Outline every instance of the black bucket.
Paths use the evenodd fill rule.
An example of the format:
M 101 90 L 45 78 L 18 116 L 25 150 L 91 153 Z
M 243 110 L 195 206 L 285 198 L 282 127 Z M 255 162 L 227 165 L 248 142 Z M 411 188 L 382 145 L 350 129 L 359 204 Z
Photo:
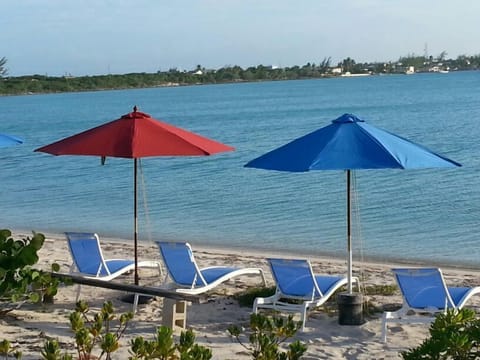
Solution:
M 340 293 L 337 297 L 338 308 L 339 312 L 339 325 L 361 325 L 364 323 L 363 310 L 363 295 L 359 293 Z

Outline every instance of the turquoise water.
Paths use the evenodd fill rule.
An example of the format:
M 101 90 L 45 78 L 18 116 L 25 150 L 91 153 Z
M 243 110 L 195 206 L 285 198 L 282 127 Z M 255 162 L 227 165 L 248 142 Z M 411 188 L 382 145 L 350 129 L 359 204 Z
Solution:
M 458 169 L 401 170 L 365 170 L 356 172 L 357 209 L 354 244 L 354 258 L 360 254 L 387 259 L 397 258 L 479 265 L 480 248 L 477 230 L 480 207 L 479 157 L 480 153 L 480 72 L 459 72 L 446 74 L 427 74 L 217 85 L 8 97 L 0 97 L 1 123 L 0 132 L 24 137 L 25 143 L 18 147 L 0 149 L 0 183 L 2 187 L 0 210 L 2 227 L 50 232 L 77 231 L 95 231 L 102 236 L 132 238 L 133 226 L 133 161 L 125 159 L 108 159 L 105 167 L 94 157 L 53 156 L 32 151 L 36 148 L 119 117 L 131 111 L 133 105 L 157 118 L 236 147 L 235 152 L 200 158 L 142 158 L 143 184 L 139 200 L 146 199 L 147 204 L 140 203 L 139 235 L 141 239 L 186 240 L 195 243 L 346 256 L 345 174 L 340 171 L 322 171 L 294 174 L 242 168 L 246 162 L 295 138 L 328 124 L 343 113 L 353 113 L 374 125 L 410 139 L 463 164 Z

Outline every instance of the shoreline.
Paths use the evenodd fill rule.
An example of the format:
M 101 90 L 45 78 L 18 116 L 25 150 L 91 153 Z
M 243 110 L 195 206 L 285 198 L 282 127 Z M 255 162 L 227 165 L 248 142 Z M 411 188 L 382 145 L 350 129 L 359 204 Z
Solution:
M 192 240 L 182 240 L 190 243 L 193 247 L 197 247 L 214 252 L 220 252 L 225 253 L 229 252 L 240 253 L 250 253 L 254 255 L 261 253 L 268 253 L 272 256 L 298 257 L 340 261 L 346 261 L 348 255 L 339 255 L 340 251 L 335 252 L 317 251 L 312 252 L 307 250 L 278 248 L 274 249 L 260 246 L 251 248 L 232 244 L 220 244 L 206 243 L 201 241 L 197 242 Z M 381 264 L 386 265 L 393 263 L 401 265 L 444 267 L 454 269 L 460 269 L 480 271 L 480 264 L 476 265 L 470 262 L 464 262 L 456 260 L 444 260 L 412 259 L 402 257 L 392 256 L 386 257 L 371 255 L 358 256 L 354 251 L 353 258 L 353 263 Z M 109 236 L 104 236 L 100 233 L 98 233 L 101 241 L 116 242 L 122 243 L 128 246 L 133 245 L 133 239 L 123 237 Z M 47 237 L 52 237 L 56 238 L 64 236 L 62 232 L 50 231 L 42 231 L 40 230 L 35 232 L 43 233 Z M 156 245 L 154 240 L 138 238 L 139 246 L 144 245 Z M 30 237 L 32 230 L 15 229 L 11 233 L 19 233 Z
M 380 339 L 382 310 L 367 314 L 365 324 L 357 326 L 339 326 L 335 309 L 330 306 L 326 310 L 322 307 L 309 313 L 305 331 L 297 333 L 294 339 L 306 343 L 308 347 L 304 360 L 323 359 L 401 359 L 400 352 L 420 344 L 428 334 L 428 324 L 395 324 L 389 327 L 388 342 L 384 343 Z M 198 343 L 211 348 L 214 360 L 224 360 L 229 359 L 246 360 L 251 358 L 242 347 L 228 336 L 226 330 L 231 323 L 247 327 L 252 308 L 239 306 L 234 296 L 251 287 L 259 287 L 260 281 L 259 276 L 248 276 L 224 283 L 206 296 L 206 301 L 187 305 L 187 327 L 194 331 Z M 7 319 L 0 319 L 0 340 L 8 339 L 23 352 L 25 360 L 37 359 L 45 337 L 57 338 L 64 349 L 73 349 L 73 338 L 69 331 L 68 316 L 73 310 L 77 286 L 61 286 L 52 305 L 28 305 L 14 311 L 15 315 Z M 199 267 L 222 265 L 252 267 L 262 267 L 269 287 L 275 285 L 265 258 L 276 255 L 290 258 L 299 257 L 294 253 L 260 252 L 205 246 L 193 244 L 193 251 Z M 156 298 L 149 303 L 141 305 L 130 326 L 121 341 L 122 347 L 112 355 L 114 359 L 128 357 L 128 342 L 135 337 L 151 338 L 156 328 L 162 324 L 162 314 L 163 299 Z M 39 253 L 38 267 L 47 269 L 54 261 L 61 266 L 61 272 L 67 272 L 72 261 L 63 234 L 45 233 L 46 241 Z M 354 276 L 360 276 L 363 287 L 391 285 L 395 283 L 390 268 L 400 265 L 395 263 L 360 263 L 353 261 Z M 87 300 L 91 309 L 98 310 L 104 301 L 111 300 L 118 314 L 131 310 L 131 305 L 120 301 L 124 293 L 113 290 L 86 286 L 82 286 L 81 298 Z M 126 239 L 105 238 L 100 235 L 101 245 L 105 258 L 131 258 L 133 254 L 133 242 Z M 448 285 L 465 286 L 479 285 L 480 272 L 441 266 Z M 309 255 L 315 274 L 346 274 L 346 265 L 344 260 Z M 401 306 L 402 299 L 398 292 L 392 295 L 377 294 L 364 296 L 369 303 L 380 309 Z M 156 245 L 139 241 L 139 260 L 160 260 L 160 253 Z M 140 283 L 149 286 L 161 286 L 165 269 L 162 262 L 163 275 L 140 268 Z M 132 282 L 133 274 L 117 277 L 116 282 Z M 12 230 L 13 238 L 29 236 L 30 232 Z M 467 306 L 480 308 L 480 297 L 474 297 Z M 181 334 L 177 327 L 175 336 Z

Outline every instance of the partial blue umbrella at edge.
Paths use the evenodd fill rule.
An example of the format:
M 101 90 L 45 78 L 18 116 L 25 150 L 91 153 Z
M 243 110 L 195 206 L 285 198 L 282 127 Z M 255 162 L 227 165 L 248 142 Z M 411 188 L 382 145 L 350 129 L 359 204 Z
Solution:
M 368 124 L 363 120 L 352 114 L 345 114 L 334 120 L 329 125 L 310 133 L 252 160 L 243 166 L 247 167 L 290 172 L 304 172 L 312 170 L 346 170 L 347 178 L 347 212 L 348 292 L 352 294 L 352 257 L 351 234 L 351 171 L 359 169 L 382 169 L 386 168 L 405 169 L 436 168 L 449 168 L 461 166 L 461 164 L 435 153 L 424 147 L 387 131 L 375 127 Z
M 17 137 L 11 135 L 1 134 L 0 135 L 0 147 L 6 147 L 23 143 L 23 140 Z

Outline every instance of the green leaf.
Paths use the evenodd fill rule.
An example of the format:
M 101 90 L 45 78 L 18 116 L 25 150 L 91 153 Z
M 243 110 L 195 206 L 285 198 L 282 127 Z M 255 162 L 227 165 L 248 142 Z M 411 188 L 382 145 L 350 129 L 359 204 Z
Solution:
M 41 274 L 37 271 L 36 270 L 32 271 L 30 275 L 32 280 L 36 280 L 40 275 Z
M 10 230 L 6 229 L 1 229 L 0 232 L 0 239 L 1 241 L 5 241 L 10 237 L 11 237 L 12 234 Z
M 34 235 L 31 239 L 30 241 L 30 245 L 36 250 L 40 250 L 41 249 L 43 245 L 45 240 L 45 236 L 43 234 L 39 233 L 34 233 Z
M 41 298 L 39 293 L 37 292 L 33 292 L 29 294 L 29 299 L 30 301 L 35 303 L 40 302 Z
M 35 248 L 29 247 L 24 247 L 17 257 L 20 263 L 19 265 L 34 265 L 38 260 L 37 250 Z

